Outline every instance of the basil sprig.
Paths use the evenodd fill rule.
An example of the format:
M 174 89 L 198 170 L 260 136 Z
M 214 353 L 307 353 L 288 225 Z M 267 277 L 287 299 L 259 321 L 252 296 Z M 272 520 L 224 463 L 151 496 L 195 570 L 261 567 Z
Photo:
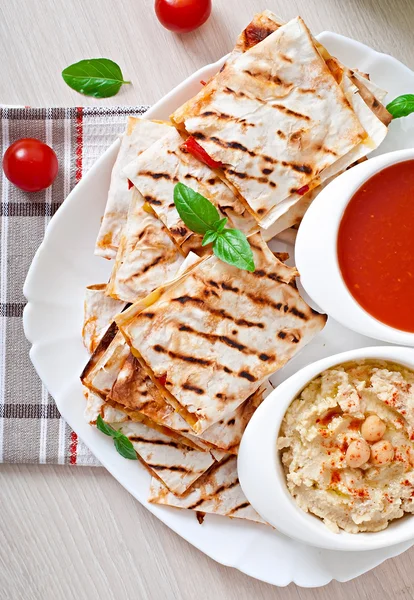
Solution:
M 409 115 L 414 112 L 414 94 L 406 94 L 400 96 L 396 98 L 385 107 L 391 115 L 392 115 L 394 119 L 408 116 Z
M 114 441 L 114 445 L 116 449 L 120 455 L 127 459 L 133 460 L 137 460 L 137 456 L 135 450 L 131 441 L 119 430 L 114 429 L 113 427 L 104 421 L 100 415 L 99 415 L 97 419 L 97 428 L 103 433 L 108 436 L 112 437 Z
M 130 84 L 130 81 L 124 81 L 122 72 L 120 68 L 116 63 L 109 59 L 103 58 L 97 58 L 80 61 L 71 65 L 62 71 L 62 76 L 65 82 L 73 89 L 87 96 L 91 96 L 97 98 L 105 98 L 113 96 L 117 94 L 123 84 Z
M 221 260 L 231 265 L 251 272 L 255 270 L 253 254 L 249 243 L 245 235 L 240 230 L 225 228 L 228 218 L 221 218 L 217 209 L 208 199 L 182 183 L 176 183 L 174 190 L 174 202 L 181 219 L 189 229 L 196 233 L 204 235 L 202 245 L 213 244 L 213 252 Z

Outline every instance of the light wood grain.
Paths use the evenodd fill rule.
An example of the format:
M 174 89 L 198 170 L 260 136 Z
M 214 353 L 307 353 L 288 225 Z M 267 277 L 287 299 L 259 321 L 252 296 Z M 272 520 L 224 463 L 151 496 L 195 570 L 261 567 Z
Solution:
M 268 600 L 277 598 L 288 600 L 410 599 L 414 597 L 414 549 L 348 584 L 333 583 L 320 590 L 305 590 L 292 585 L 285 589 L 273 588 L 213 562 L 173 533 L 143 508 L 103 469 L 65 467 L 4 465 L 0 470 L 0 598 L 7 600 L 92 600 L 121 599 L 158 600 Z M 1 0 L 0 8 L 0 102 L 35 106 L 98 105 L 99 101 L 79 96 L 63 83 L 60 73 L 64 67 L 82 58 L 106 56 L 118 62 L 134 86 L 125 86 L 119 95 L 104 102 L 108 104 L 153 103 L 196 69 L 228 52 L 234 39 L 253 13 L 268 7 L 286 19 L 301 13 L 314 32 L 331 30 L 360 40 L 380 51 L 390 53 L 414 69 L 414 46 L 412 42 L 414 19 L 414 1 L 407 0 L 215 0 L 212 18 L 199 31 L 182 37 L 171 34 L 160 27 L 153 13 L 153 0 Z

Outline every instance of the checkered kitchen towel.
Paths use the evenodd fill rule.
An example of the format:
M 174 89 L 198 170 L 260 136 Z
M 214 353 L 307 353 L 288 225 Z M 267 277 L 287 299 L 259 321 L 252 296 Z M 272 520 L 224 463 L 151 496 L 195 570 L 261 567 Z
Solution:
M 33 137 L 43 140 L 55 149 L 59 162 L 59 173 L 52 187 L 42 192 L 27 194 L 10 184 L 2 173 L 0 187 L 1 201 L 0 306 L 0 463 L 51 463 L 79 465 L 95 465 L 100 464 L 62 419 L 53 400 L 39 379 L 29 359 L 29 345 L 23 333 L 22 316 L 25 300 L 21 289 L 33 257 L 44 236 L 45 229 L 50 219 L 79 180 L 124 128 L 126 115 L 141 115 L 148 106 L 116 108 L 58 108 L 52 109 L 12 108 L 0 108 L 1 120 L 0 140 L 2 155 L 12 142 L 23 137 Z

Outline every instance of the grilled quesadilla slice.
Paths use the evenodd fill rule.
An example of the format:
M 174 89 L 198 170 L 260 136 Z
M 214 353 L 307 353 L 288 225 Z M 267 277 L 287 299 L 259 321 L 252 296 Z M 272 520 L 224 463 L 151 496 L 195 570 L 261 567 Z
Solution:
M 132 302 L 144 297 L 165 281 L 173 278 L 185 258 L 171 238 L 162 222 L 154 215 L 153 211 L 146 208 L 144 199 L 136 188 L 132 187 L 128 192 L 130 199 L 127 221 L 122 233 L 121 239 L 111 277 L 107 287 L 107 293 L 114 298 Z
M 182 435 L 201 449 L 218 449 L 228 453 L 237 453 L 242 435 L 253 413 L 267 395 L 272 388 L 268 383 L 257 390 L 241 405 L 224 419 L 217 422 L 200 435 L 196 436 L 188 424 L 165 399 L 162 393 L 145 372 L 137 359 L 131 354 L 125 362 L 111 391 L 106 399 L 115 406 L 124 408 L 131 417 L 143 421 L 151 427 L 161 426 L 164 431 L 167 427 L 171 436 L 171 430 Z M 148 419 L 143 420 L 142 415 Z
M 229 218 L 229 225 L 242 230 L 248 234 L 258 230 L 257 224 L 243 205 L 234 194 L 209 167 L 196 159 L 182 147 L 184 140 L 175 129 L 171 128 L 166 135 L 124 168 L 124 173 L 141 193 L 143 197 L 168 229 L 179 247 L 191 236 L 193 240 L 193 249 L 201 248 L 202 236 L 194 236 L 179 217 L 173 199 L 174 188 L 177 182 L 184 183 L 210 200 L 219 210 L 221 218 L 225 216 Z
M 83 386 L 83 391 L 86 401 L 86 405 L 84 415 L 86 421 L 91 425 L 96 425 L 97 417 L 101 416 L 104 421 L 112 424 L 125 422 L 130 420 L 128 414 L 123 410 L 114 408 L 105 402 L 102 397 L 85 386 Z
M 105 399 L 111 390 L 125 361 L 130 353 L 130 349 L 123 335 L 118 329 L 116 323 L 112 323 L 98 345 L 84 369 L 81 375 L 82 384 L 100 396 Z
M 124 308 L 125 302 L 120 301 L 110 298 L 105 294 L 106 284 L 91 285 L 86 288 L 84 304 L 84 322 L 82 332 L 83 341 L 86 348 L 91 355 L 95 350 L 114 317 Z
M 208 452 L 200 451 L 182 444 L 165 435 L 138 422 L 128 421 L 120 424 L 111 424 L 117 429 L 121 429 L 122 433 L 128 437 L 132 443 L 136 452 L 147 468 L 174 494 L 181 495 L 204 473 L 216 462 L 213 456 Z
M 297 271 L 278 260 L 269 249 L 259 233 L 248 239 L 253 251 L 256 268 L 254 274 L 225 264 L 213 255 L 203 259 L 180 277 L 159 289 L 146 299 L 136 303 L 116 319 L 135 356 L 150 369 L 154 381 L 163 392 L 167 402 L 171 403 L 198 435 L 236 409 L 272 374 L 279 369 L 322 329 L 327 317 L 314 312 L 300 296 L 294 282 Z
M 261 42 L 226 63 L 225 67 L 200 93 L 171 116 L 177 126 L 191 134 L 208 154 L 221 165 L 225 180 L 245 201 L 260 225 L 266 229 L 296 201 L 302 194 L 333 174 L 332 168 L 341 157 L 348 157 L 338 166 L 337 173 L 374 147 L 372 140 L 366 141 L 370 135 L 357 117 L 349 97 L 338 83 L 320 53 L 321 46 L 312 38 L 302 20 L 298 18 L 278 28 Z M 280 204 L 290 198 L 290 205 Z M 358 154 L 350 152 L 358 146 Z M 352 94 L 359 89 L 353 86 Z
M 129 203 L 128 184 L 127 178 L 122 173 L 122 168 L 167 132 L 169 128 L 168 124 L 132 117 L 128 117 L 126 130 L 121 140 L 120 148 L 112 172 L 107 203 L 96 243 L 95 254 L 108 259 L 115 259 L 120 242 L 122 229 L 126 221 Z
M 128 437 L 132 443 L 139 459 L 150 472 L 155 477 L 172 492 L 179 495 L 183 493 L 204 473 L 217 461 L 210 452 L 201 451 L 180 443 L 166 435 L 148 427 L 144 424 L 139 422 L 133 422 L 125 411 L 115 409 L 109 405 L 98 395 L 84 387 L 85 392 L 86 404 L 85 416 L 89 423 L 94 425 L 99 415 L 115 429 L 121 429 L 122 433 Z
M 227 457 L 208 471 L 207 473 L 200 477 L 186 494 L 180 497 L 173 494 L 157 479 L 152 478 L 150 490 L 149 502 L 185 509 L 194 510 L 198 512 L 216 514 L 236 518 L 240 518 L 266 524 L 265 522 L 249 503 L 244 495 L 239 482 L 237 472 L 237 459 L 233 457 Z
M 342 65 L 336 58 L 332 57 L 320 43 L 314 40 L 315 45 L 349 101 L 355 113 L 368 135 L 368 141 L 357 146 L 342 159 L 343 166 L 337 162 L 330 168 L 331 176 L 327 170 L 323 175 L 324 183 L 299 197 L 294 195 L 284 202 L 284 206 L 289 208 L 267 229 L 262 231 L 265 240 L 269 240 L 282 231 L 292 226 L 298 225 L 307 209 L 313 200 L 325 185 L 344 170 L 351 167 L 364 159 L 368 153 L 380 145 L 387 133 L 387 128 L 392 118 L 390 114 L 382 104 L 387 93 L 370 80 L 368 75 L 360 73 L 357 69 L 352 70 Z M 285 23 L 271 12 L 267 10 L 262 13 L 256 15 L 239 37 L 236 46 L 231 55 L 229 60 L 236 55 L 249 49 L 267 37 Z M 364 102 L 370 110 L 365 109 Z
M 81 376 L 81 380 L 85 388 L 89 390 L 89 397 L 91 401 L 87 405 L 86 419 L 90 422 L 95 422 L 97 417 L 96 410 L 99 410 L 103 420 L 113 421 L 112 417 L 107 417 L 105 411 L 117 411 L 125 417 L 135 422 L 140 422 L 172 438 L 178 442 L 199 450 L 207 451 L 213 449 L 212 445 L 204 443 L 183 434 L 186 432 L 174 431 L 169 428 L 167 423 L 152 420 L 152 412 L 149 407 L 153 404 L 158 404 L 163 401 L 158 400 L 160 393 L 145 370 L 130 353 L 129 347 L 115 324 L 113 324 L 98 346 L 85 368 Z M 126 393 L 125 376 L 130 370 L 129 366 L 132 362 L 136 368 L 129 382 L 128 394 Z M 138 412 L 137 407 L 143 408 L 145 412 Z M 91 414 L 96 414 L 92 420 Z M 134 401 L 130 401 L 133 395 Z

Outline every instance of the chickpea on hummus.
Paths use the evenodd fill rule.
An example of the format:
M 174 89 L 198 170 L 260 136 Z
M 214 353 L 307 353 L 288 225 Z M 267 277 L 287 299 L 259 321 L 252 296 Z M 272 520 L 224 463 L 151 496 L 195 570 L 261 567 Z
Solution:
M 386 528 L 392 520 L 400 518 L 406 513 L 414 513 L 414 372 L 394 363 L 369 360 L 343 364 L 325 371 L 308 384 L 287 410 L 280 431 L 278 442 L 289 490 L 300 508 L 321 518 L 334 531 L 344 530 L 351 533 L 379 531 Z

